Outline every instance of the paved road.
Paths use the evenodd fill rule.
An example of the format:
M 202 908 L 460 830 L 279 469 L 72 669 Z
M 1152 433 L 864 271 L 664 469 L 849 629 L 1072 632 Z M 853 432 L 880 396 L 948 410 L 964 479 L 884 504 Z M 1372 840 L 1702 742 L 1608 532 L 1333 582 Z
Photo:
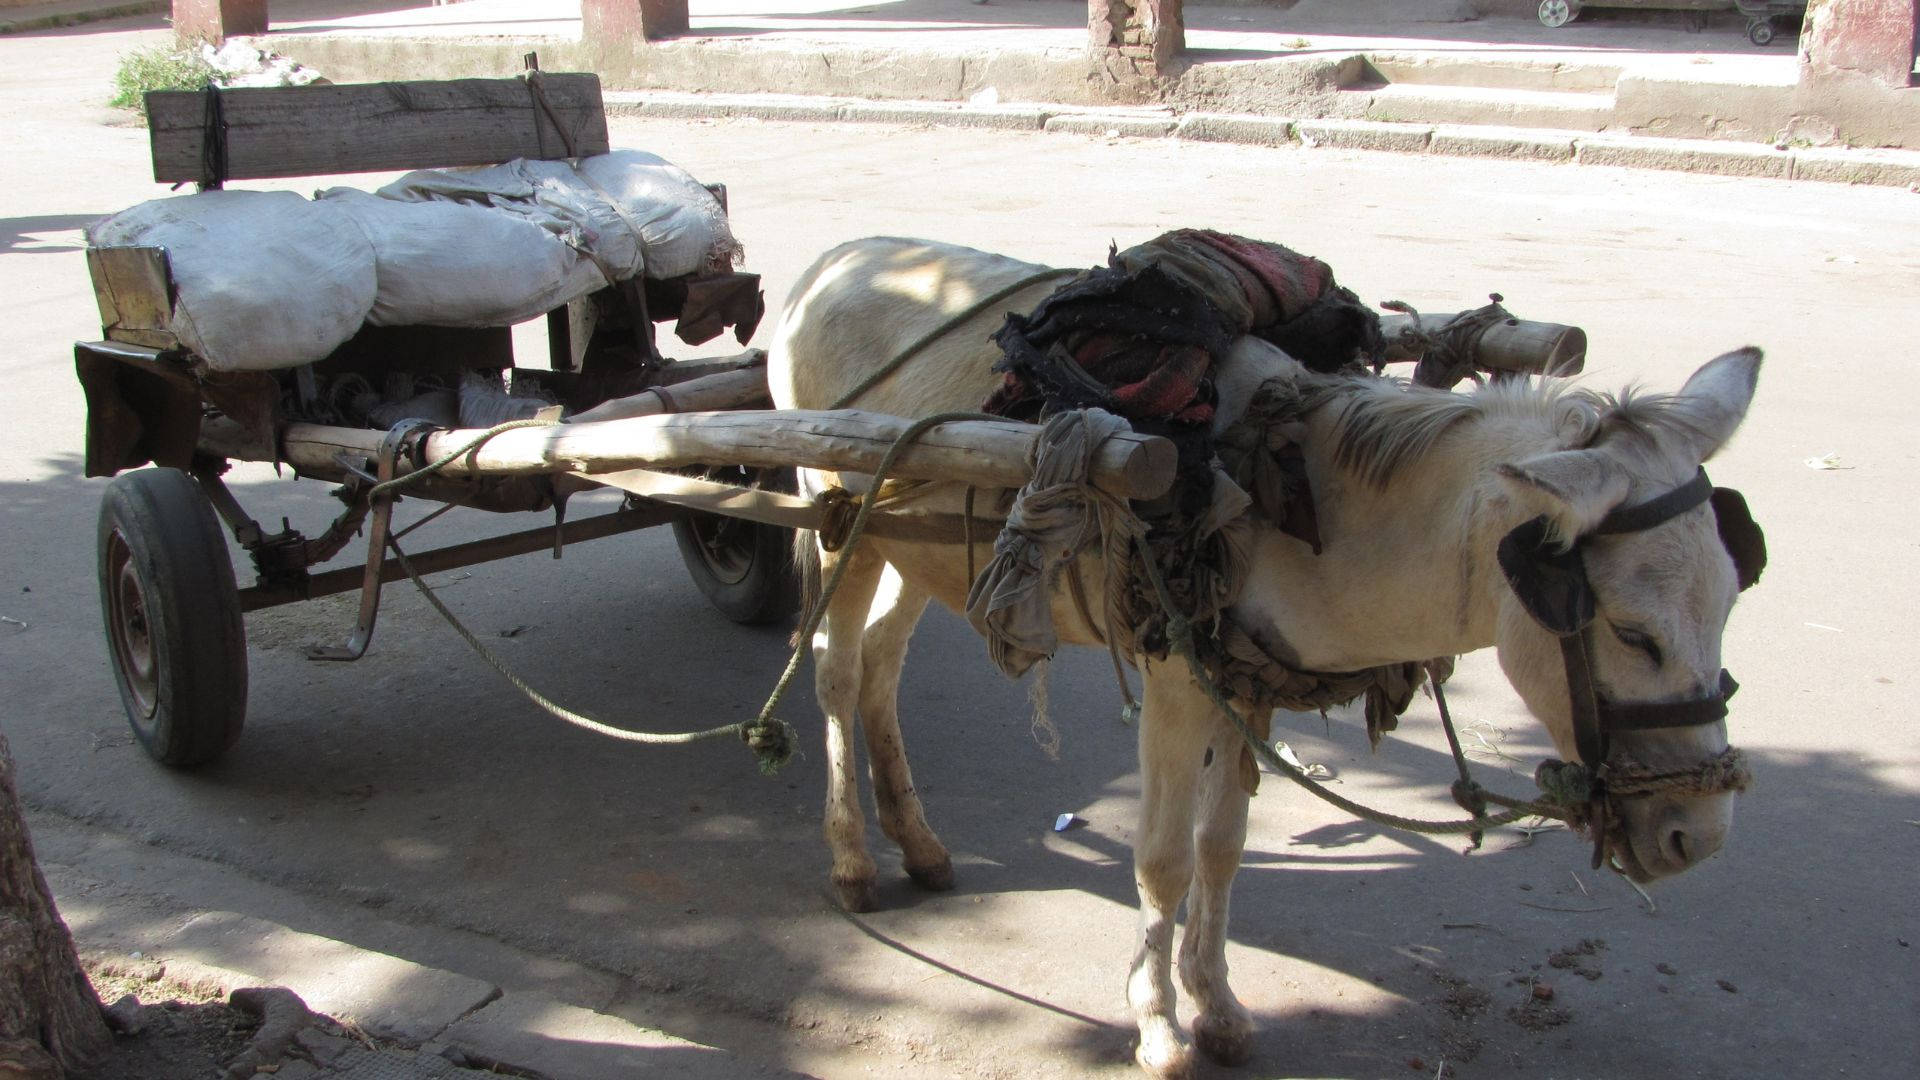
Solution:
M 1219 226 L 1323 255 L 1362 296 L 1451 310 L 1497 289 L 1519 313 L 1587 326 L 1600 383 L 1671 387 L 1711 355 L 1752 342 L 1769 349 L 1760 397 L 1745 431 L 1714 465 L 1716 481 L 1743 487 L 1770 534 L 1773 567 L 1734 616 L 1727 659 L 1744 684 L 1732 723 L 1761 772 L 1725 853 L 1644 903 L 1621 882 L 1589 872 L 1570 837 L 1495 835 L 1481 854 L 1354 825 L 1272 782 L 1257 802 L 1230 953 L 1239 991 L 1265 1025 L 1247 1075 L 1388 1076 L 1447 1064 L 1466 1077 L 1910 1075 L 1915 1046 L 1920 737 L 1899 707 L 1915 682 L 1911 408 L 1920 380 L 1907 358 L 1920 263 L 1920 197 L 1902 191 L 1463 160 L 873 127 L 620 121 L 615 143 L 650 148 L 731 189 L 736 226 L 776 300 L 816 252 L 858 234 L 907 233 L 967 241 L 1032 259 L 1085 264 L 1172 226 Z M 1058 663 L 1051 693 L 1066 742 L 1056 765 L 1028 739 L 1024 688 L 1002 682 L 958 619 L 930 618 L 910 663 L 904 708 L 923 797 L 959 863 L 959 891 L 927 897 L 887 874 L 879 914 L 851 921 L 830 906 L 816 821 L 823 769 L 817 750 L 769 782 L 736 747 L 641 751 L 558 728 L 508 695 L 405 589 L 392 593 L 372 655 L 353 667 L 309 665 L 298 648 L 348 626 L 344 598 L 249 617 L 253 681 L 248 734 L 220 766 L 183 776 L 146 762 L 124 730 L 97 631 L 91 537 L 100 483 L 78 479 L 82 406 L 66 349 L 98 329 L 75 231 L 91 218 L 150 197 L 144 136 L 99 108 L 115 52 L 158 34 L 117 25 L 0 40 L 0 339 L 10 422 L 0 428 L 1 614 L 0 712 L 26 791 L 62 862 L 119 858 L 135 887 L 189 900 L 220 876 L 218 903 L 313 931 L 560 997 L 817 1075 L 1126 1077 L 1129 1029 L 1120 991 L 1134 923 L 1128 854 L 1137 777 L 1100 655 Z M 784 660 L 784 634 L 736 629 L 703 607 L 664 533 L 437 577 L 452 605 L 511 657 L 571 703 L 599 715 L 662 728 L 705 726 L 751 714 Z M 1409 813 L 1443 813 L 1446 764 L 1432 716 L 1418 711 L 1378 756 L 1346 716 L 1284 723 L 1301 756 L 1339 769 L 1348 789 Z M 1464 665 L 1454 706 L 1526 769 L 1545 747 L 1484 656 Z M 325 489 L 250 469 L 236 485 L 258 514 L 320 522 Z M 1530 1029 L 1508 1016 L 1536 976 L 1554 984 L 1566 1024 Z M 1576 969 L 1549 966 L 1550 953 L 1604 940 Z M 1089 824 L 1057 836 L 1047 826 L 1064 810 Z M 790 715 L 811 739 L 818 718 L 801 702 Z

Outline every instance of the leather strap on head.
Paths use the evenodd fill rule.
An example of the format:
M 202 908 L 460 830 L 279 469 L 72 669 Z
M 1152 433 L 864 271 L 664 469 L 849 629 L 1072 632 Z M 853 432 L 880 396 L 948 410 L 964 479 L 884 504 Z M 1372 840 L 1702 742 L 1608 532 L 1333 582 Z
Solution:
M 1590 633 L 1582 632 L 1558 637 L 1560 645 L 1570 698 L 1572 728 L 1580 761 L 1591 769 L 1597 769 L 1606 759 L 1608 751 L 1606 734 L 1600 723 L 1598 695 L 1593 683 L 1590 649 Z
M 1686 701 L 1655 703 L 1614 703 L 1602 699 L 1594 683 L 1591 652 L 1592 632 L 1590 622 L 1582 621 L 1573 633 L 1548 623 L 1548 629 L 1558 632 L 1571 702 L 1571 716 L 1576 745 L 1583 763 L 1597 769 L 1608 759 L 1611 732 L 1622 730 L 1650 730 L 1706 725 L 1720 721 L 1727 715 L 1726 700 L 1738 686 L 1723 669 L 1719 686 L 1705 696 Z M 1609 513 L 1589 535 L 1624 534 L 1648 530 L 1707 502 L 1715 492 L 1702 466 L 1691 480 L 1659 496 Z M 1582 571 L 1578 577 L 1590 621 L 1594 602 Z M 1577 543 L 1570 554 L 1578 565 L 1580 552 Z M 1527 600 L 1519 581 L 1513 587 Z M 1509 555 L 1503 542 L 1502 556 Z
M 1548 519 L 1541 515 L 1515 528 L 1504 537 L 1497 548 L 1497 560 L 1513 592 L 1534 619 L 1551 632 L 1562 637 L 1580 632 L 1595 616 L 1595 599 L 1586 576 L 1584 562 L 1577 546 L 1561 550 L 1547 542 Z
M 1701 697 L 1681 702 L 1617 704 L 1601 700 L 1596 710 L 1605 731 L 1664 729 L 1705 725 L 1723 720 L 1728 713 L 1727 702 L 1738 688 L 1737 683 L 1724 668 L 1720 674 L 1717 690 Z
M 1715 490 L 1701 466 L 1691 480 L 1663 494 L 1633 506 L 1618 508 L 1611 512 L 1591 531 L 1589 535 L 1608 535 L 1638 532 L 1654 527 L 1707 501 Z

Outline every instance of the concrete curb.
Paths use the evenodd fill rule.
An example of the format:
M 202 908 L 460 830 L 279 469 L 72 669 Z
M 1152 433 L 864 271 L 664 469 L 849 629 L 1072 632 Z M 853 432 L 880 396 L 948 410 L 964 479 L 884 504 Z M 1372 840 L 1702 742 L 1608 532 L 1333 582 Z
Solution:
M 18 33 L 72 26 L 121 17 L 169 12 L 172 0 L 126 0 L 116 3 L 110 1 L 96 6 L 76 6 L 70 9 L 44 11 L 12 17 L 0 17 L 0 34 Z
M 697 1043 L 564 1002 L 537 990 L 507 990 L 493 983 L 236 912 L 188 906 L 173 898 L 140 891 L 43 856 L 42 864 L 61 899 L 62 915 L 82 940 L 99 931 L 105 908 L 141 910 L 143 918 L 106 935 L 121 948 L 136 944 L 135 963 L 157 963 L 170 980 L 223 996 L 243 987 L 282 986 L 299 996 L 311 1010 L 354 1024 L 405 1049 L 346 1053 L 339 1061 L 286 1062 L 284 1076 L 303 1078 L 336 1075 L 353 1080 L 480 1075 L 462 1071 L 458 1065 L 554 1080 L 602 1080 L 613 1076 L 668 1075 L 696 1080 L 794 1080 L 803 1074 L 740 1059 L 730 1051 Z
M 1042 132 L 1101 137 L 1165 138 L 1250 145 L 1522 159 L 1529 161 L 1656 169 L 1716 175 L 1911 187 L 1920 184 L 1920 151 L 1812 148 L 1498 126 L 1415 124 L 1365 120 L 1295 119 L 1257 115 L 1194 112 L 1176 116 L 1171 110 L 1138 107 L 1096 108 L 1034 104 L 978 106 L 947 102 L 909 102 L 765 95 L 615 90 L 604 93 L 608 115 L 654 118 L 740 118 L 795 122 L 857 122 Z
M 228 992 L 243 986 L 285 986 L 316 1012 L 352 1021 L 370 1033 L 419 1050 L 420 1055 L 553 1080 L 601 1080 L 612 1076 L 667 1075 L 694 1080 L 797 1080 L 802 1074 L 740 1060 L 730 1052 L 649 1029 L 533 991 L 503 992 L 494 984 L 232 912 L 196 912 L 164 939 L 150 943 L 171 979 Z
M 413 1046 L 425 1042 L 502 996 L 499 988 L 489 983 L 235 913 L 215 911 L 195 914 L 155 948 L 208 968 L 244 973 L 253 985 L 281 985 L 293 990 L 315 1011 L 353 1020 L 369 1031 Z

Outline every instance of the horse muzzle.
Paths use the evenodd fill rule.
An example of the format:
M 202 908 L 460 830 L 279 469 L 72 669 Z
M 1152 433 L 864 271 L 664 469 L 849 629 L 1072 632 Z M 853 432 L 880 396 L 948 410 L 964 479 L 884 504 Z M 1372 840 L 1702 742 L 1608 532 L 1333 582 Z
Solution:
M 1597 769 L 1554 761 L 1543 763 L 1535 777 L 1549 797 L 1569 807 L 1571 826 L 1594 840 L 1593 867 L 1610 866 L 1638 883 L 1678 874 L 1715 853 L 1724 842 L 1732 822 L 1733 796 L 1751 785 L 1751 775 L 1738 748 L 1729 747 L 1688 769 L 1663 771 L 1641 764 L 1617 747 L 1606 763 Z
M 1616 799 L 1612 835 L 1607 846 L 1608 865 L 1637 883 L 1644 883 L 1683 872 L 1719 851 L 1732 825 L 1734 794 L 1732 790 L 1686 796 L 1650 795 Z

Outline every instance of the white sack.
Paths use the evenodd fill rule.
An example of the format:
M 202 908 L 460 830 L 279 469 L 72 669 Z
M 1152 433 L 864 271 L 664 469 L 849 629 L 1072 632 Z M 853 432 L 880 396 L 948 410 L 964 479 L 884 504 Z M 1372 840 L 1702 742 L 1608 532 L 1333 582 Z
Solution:
M 508 325 L 536 318 L 574 298 L 605 288 L 606 280 L 593 262 L 532 219 L 473 204 L 435 201 L 397 202 L 346 187 L 323 192 L 317 202 L 348 219 L 369 241 L 375 257 L 377 289 L 367 320 L 374 325 L 480 327 Z
M 661 280 L 704 271 L 725 271 L 738 262 L 741 252 L 717 198 L 686 172 L 654 154 L 631 150 L 617 150 L 581 160 L 577 168 L 566 161 L 518 160 L 500 165 L 469 169 L 415 171 L 378 190 L 380 197 L 404 201 L 448 201 L 488 206 L 529 220 L 600 263 L 618 280 L 644 275 Z
M 171 331 L 216 371 L 265 370 L 294 366 L 324 357 L 357 332 L 375 302 L 375 256 L 364 234 L 330 206 L 310 202 L 293 193 L 219 190 L 146 202 L 93 225 L 86 234 L 90 247 L 148 246 L 166 248 L 177 293 Z

